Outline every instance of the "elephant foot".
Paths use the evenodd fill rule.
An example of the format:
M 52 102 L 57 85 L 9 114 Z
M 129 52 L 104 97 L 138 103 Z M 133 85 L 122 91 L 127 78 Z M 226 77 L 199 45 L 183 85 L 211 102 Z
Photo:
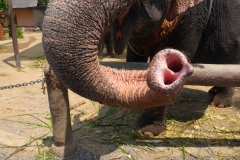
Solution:
M 63 146 L 57 146 L 53 144 L 52 147 L 53 152 L 55 156 L 60 157 L 66 157 L 70 156 L 75 153 L 76 149 L 77 151 L 77 146 L 75 142 L 71 142 L 73 143 Z
M 235 87 L 213 87 L 209 90 L 209 94 L 213 95 L 212 96 L 212 102 L 210 103 L 212 106 L 222 108 L 231 106 L 233 102 L 234 88 Z
M 107 53 L 105 57 L 108 58 L 115 58 L 115 57 L 114 53 Z
M 97 59 L 102 60 L 103 58 L 103 56 L 101 55 L 97 57 L 99 58 Z
M 161 136 L 165 134 L 166 128 L 166 119 L 165 121 L 166 106 L 161 106 L 163 107 L 157 107 L 149 109 L 145 109 L 144 111 L 137 121 L 137 125 L 136 127 L 138 131 L 140 134 L 150 138 L 157 136 Z

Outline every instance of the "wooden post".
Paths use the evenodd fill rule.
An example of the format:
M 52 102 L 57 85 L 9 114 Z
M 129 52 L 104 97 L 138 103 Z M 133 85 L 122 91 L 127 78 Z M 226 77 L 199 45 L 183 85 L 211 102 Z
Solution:
M 0 40 L 3 40 L 4 38 L 3 26 L 2 25 L 1 16 L 0 19 Z
M 12 6 L 12 0 L 7 0 L 8 10 L 8 12 L 10 20 L 10 24 L 11 28 L 10 26 L 12 36 L 12 40 L 14 52 L 15 59 L 16 65 L 17 68 L 21 68 L 20 58 L 19 53 L 17 39 L 16 34 L 16 30 L 14 20 Z

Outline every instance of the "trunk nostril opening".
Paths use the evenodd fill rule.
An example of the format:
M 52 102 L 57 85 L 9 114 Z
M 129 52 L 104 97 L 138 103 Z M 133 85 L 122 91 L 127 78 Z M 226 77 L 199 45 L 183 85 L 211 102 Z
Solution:
M 165 85 L 169 85 L 173 83 L 177 78 L 177 76 L 173 74 L 170 70 L 166 70 L 164 73 L 164 83 Z
M 178 56 L 172 54 L 170 55 L 169 55 L 166 61 L 167 63 L 168 68 L 175 73 L 181 71 L 183 67 L 183 64 L 181 60 Z
M 164 82 L 165 85 L 169 85 L 173 83 L 175 81 L 169 80 Z
M 182 64 L 181 63 L 177 63 L 176 62 L 168 64 L 168 68 L 171 70 L 176 73 L 177 72 L 181 71 L 182 69 Z
M 151 61 L 147 76 L 147 83 L 150 89 L 157 92 L 167 94 L 175 94 L 179 91 L 181 90 L 187 79 L 193 72 L 193 67 L 188 63 L 186 58 L 183 53 L 177 50 L 173 49 L 164 49 L 156 54 Z

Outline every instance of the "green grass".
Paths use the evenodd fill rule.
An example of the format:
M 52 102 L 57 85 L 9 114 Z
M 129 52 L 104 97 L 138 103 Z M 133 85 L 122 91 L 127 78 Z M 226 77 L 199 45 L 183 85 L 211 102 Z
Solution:
M 5 118 L 1 118 L 0 120 L 2 120 L 15 123 L 22 124 L 24 125 L 38 127 L 47 129 L 49 132 L 40 136 L 36 138 L 31 138 L 30 142 L 29 142 L 24 145 L 20 147 L 16 147 L 16 150 L 7 157 L 5 158 L 7 159 L 21 151 L 23 151 L 23 150 L 34 142 L 36 141 L 39 154 L 36 157 L 37 160 L 52 160 L 53 158 L 53 154 L 51 150 L 45 150 L 41 151 L 41 150 L 43 147 L 43 146 L 38 144 L 37 141 L 38 140 L 45 142 L 47 141 L 52 142 L 52 139 L 48 137 L 48 134 L 53 132 L 52 120 L 50 117 L 49 122 L 49 124 L 43 121 L 38 118 L 33 114 L 22 114 L 20 115 L 12 116 Z M 13 119 L 18 117 L 25 117 L 28 119 L 29 119 L 28 117 L 33 118 L 34 121 L 36 121 L 38 122 L 24 121 L 15 120 Z
M 214 159 L 224 159 L 227 154 L 219 151 L 214 151 L 210 148 L 213 146 L 231 146 L 232 143 L 240 143 L 240 137 L 239 132 L 240 128 L 239 113 L 235 112 L 236 116 L 229 115 L 223 109 L 208 106 L 205 111 L 193 111 L 183 112 L 183 110 L 176 110 L 168 114 L 166 135 L 159 138 L 163 141 L 163 146 L 174 147 L 182 154 L 182 159 L 187 159 L 187 155 L 197 159 L 204 159 L 204 156 L 192 152 L 187 148 L 190 146 L 194 147 L 205 146 L 209 147 L 209 149 L 216 158 Z M 92 107 L 95 109 L 93 113 L 89 113 L 83 110 L 79 110 L 75 108 L 73 110 L 77 111 L 80 115 L 85 117 L 85 119 L 81 119 L 81 124 L 72 129 L 75 136 L 75 141 L 83 139 L 86 139 L 95 143 L 113 145 L 128 157 L 131 159 L 136 159 L 125 146 L 133 146 L 145 152 L 155 153 L 157 149 L 153 139 L 151 143 L 147 138 L 140 135 L 134 131 L 131 124 L 137 120 L 138 116 L 138 112 L 105 106 L 104 112 L 101 110 L 102 106 L 92 101 Z M 32 114 L 25 114 L 17 116 L 29 116 L 35 119 L 37 122 L 21 122 L 11 119 L 15 117 L 10 117 L 7 119 L 3 119 L 12 122 L 44 128 L 52 132 L 52 122 L 47 123 L 42 121 Z M 42 150 L 42 148 L 39 144 L 39 153 L 36 157 L 36 159 L 53 159 L 54 157 L 51 150 Z M 42 141 L 53 141 L 52 137 L 42 137 Z M 76 114 L 72 113 L 71 118 L 72 122 L 76 118 Z M 164 156 L 156 158 L 161 160 Z M 100 136 L 100 140 L 95 138 Z M 186 101 L 192 102 L 192 99 Z M 230 140 L 232 139 L 236 140 L 234 142 Z M 135 140 L 143 140 L 140 142 Z M 189 105 L 190 109 L 193 106 Z M 171 156 L 170 154 L 165 156 Z
M 0 45 L 0 50 L 5 49 L 8 47 L 4 45 Z
M 39 127 L 46 128 L 50 130 L 51 131 L 53 131 L 52 121 L 50 118 L 50 124 L 48 124 L 45 122 L 41 120 L 32 114 L 20 114 L 22 115 L 11 116 L 7 118 L 4 118 L 0 119 L 1 120 L 12 122 L 18 123 L 21 124 L 29 125 Z M 9 118 L 19 117 L 23 117 L 21 116 L 29 116 L 36 120 L 40 122 L 41 123 L 36 123 L 23 121 L 13 120 Z
M 22 69 L 24 68 L 16 68 L 17 72 L 26 72 Z
M 46 60 L 45 56 L 41 56 L 39 57 L 32 58 L 29 60 L 34 60 L 34 61 L 29 67 L 32 69 L 40 69 L 38 68 L 43 69 L 46 62 Z
M 52 149 L 47 149 L 49 150 L 45 150 L 39 153 L 35 158 L 37 160 L 52 160 L 56 157 L 55 156 L 53 153 Z
M 34 142 L 38 143 L 37 142 L 37 140 L 41 140 L 42 138 L 46 136 L 47 135 L 42 135 L 42 136 L 35 138 L 31 137 L 30 141 L 27 143 L 19 147 L 12 147 L 16 149 L 16 150 L 9 155 L 4 157 L 6 158 L 4 159 L 8 159 L 19 152 L 25 150 L 26 148 L 27 147 L 33 143 Z M 10 146 L 5 146 L 8 147 Z M 39 149 L 39 146 L 38 147 Z
M 165 146 L 173 147 L 177 147 L 182 153 L 182 158 L 186 159 L 187 155 L 196 158 L 204 158 L 200 155 L 191 153 L 187 147 L 189 146 L 193 146 L 197 147 L 202 145 L 211 147 L 212 146 L 231 146 L 232 143 L 240 143 L 239 137 L 240 122 L 237 116 L 231 116 L 225 113 L 224 109 L 208 106 L 205 111 L 202 115 L 196 111 L 185 113 L 176 113 L 175 117 L 171 114 L 172 120 L 171 118 L 167 120 L 167 133 L 162 138 Z M 100 131 L 102 132 L 98 132 L 102 137 L 103 142 L 113 144 L 124 153 L 129 156 L 128 150 L 124 151 L 120 147 L 127 145 L 131 146 L 132 145 L 137 146 L 138 144 L 135 140 L 138 135 L 138 138 L 147 139 L 144 137 L 142 137 L 132 129 L 131 123 L 137 121 L 137 115 L 131 114 L 131 112 L 125 110 L 114 108 L 109 108 L 106 112 L 87 124 L 83 128 L 79 128 L 79 130 L 85 130 L 89 129 L 89 132 L 85 132 L 82 136 L 87 135 L 94 133 L 93 137 L 96 136 L 96 130 Z M 215 151 L 215 156 L 221 159 L 228 153 L 223 153 Z M 155 149 L 155 146 L 146 142 L 145 145 L 149 146 L 149 152 Z M 235 114 L 233 110 L 233 115 Z

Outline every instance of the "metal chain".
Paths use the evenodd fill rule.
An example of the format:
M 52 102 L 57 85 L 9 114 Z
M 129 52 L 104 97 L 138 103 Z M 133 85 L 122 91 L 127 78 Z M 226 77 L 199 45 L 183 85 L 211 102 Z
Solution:
M 39 79 L 35 81 L 26 82 L 21 84 L 17 84 L 13 85 L 5 86 L 0 87 L 0 91 L 1 90 L 7 89 L 18 88 L 22 86 L 32 85 L 36 83 L 42 83 L 43 94 L 45 94 L 45 89 L 46 89 L 45 85 L 46 81 L 52 82 L 55 88 L 55 85 L 61 85 L 61 82 L 56 79 L 51 73 L 51 68 L 49 68 L 49 72 L 46 77 L 46 78 Z
M 26 82 L 21 84 L 17 84 L 13 85 L 5 86 L 0 87 L 0 91 L 1 90 L 7 89 L 18 88 L 22 86 L 32 85 L 36 83 L 44 83 L 45 82 L 45 78 L 41 79 L 39 79 L 35 81 Z

